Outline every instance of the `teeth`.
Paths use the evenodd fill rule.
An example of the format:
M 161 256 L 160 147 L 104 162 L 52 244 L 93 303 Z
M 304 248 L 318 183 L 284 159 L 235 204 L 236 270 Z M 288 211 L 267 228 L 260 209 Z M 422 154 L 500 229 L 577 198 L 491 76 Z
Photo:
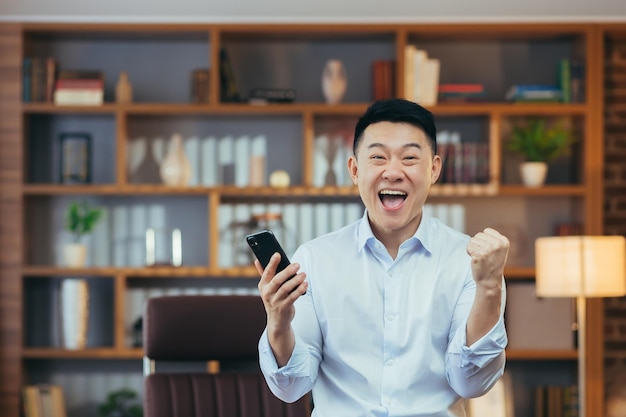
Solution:
M 384 190 L 379 193 L 382 195 L 389 195 L 404 196 L 407 194 L 401 191 L 388 190 Z

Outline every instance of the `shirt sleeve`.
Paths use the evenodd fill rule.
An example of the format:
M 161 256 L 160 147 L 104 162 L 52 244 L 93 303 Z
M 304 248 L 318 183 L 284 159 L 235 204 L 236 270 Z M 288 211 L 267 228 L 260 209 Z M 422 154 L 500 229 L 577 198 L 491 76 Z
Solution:
M 261 370 L 272 393 L 285 402 L 294 402 L 310 391 L 317 377 L 319 365 L 321 360 L 322 338 L 313 304 L 312 287 L 308 276 L 309 286 L 306 294 L 302 295 L 295 303 L 296 313 L 292 325 L 295 336 L 295 343 L 294 350 L 287 364 L 279 368 L 270 346 L 266 328 L 259 341 L 259 361 Z M 302 253 L 296 252 L 292 260 L 299 263 L 305 272 L 306 259 L 302 259 Z
M 446 356 L 447 377 L 451 387 L 462 397 L 469 398 L 480 396 L 486 393 L 497 381 L 503 375 L 505 364 L 505 348 L 508 342 L 504 322 L 504 308 L 506 300 L 506 289 L 503 281 L 502 294 L 502 306 L 499 320 L 485 335 L 470 346 L 466 345 L 466 329 L 467 319 L 475 291 L 475 285 L 470 285 L 464 292 L 459 306 L 464 318 L 455 329 Z M 455 311 L 455 315 L 460 313 Z
M 267 337 L 267 330 L 265 330 L 262 335 L 259 342 L 259 361 L 261 370 L 272 393 L 282 400 L 289 403 L 296 401 L 311 390 L 315 378 L 310 375 L 311 366 L 308 352 L 302 347 L 303 343 L 296 338 L 296 343 L 291 357 L 287 364 L 280 368 L 278 367 Z

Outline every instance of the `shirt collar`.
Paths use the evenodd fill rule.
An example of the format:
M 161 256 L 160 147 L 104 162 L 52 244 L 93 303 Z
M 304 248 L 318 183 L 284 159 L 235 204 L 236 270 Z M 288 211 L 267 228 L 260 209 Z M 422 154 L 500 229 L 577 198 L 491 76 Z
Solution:
M 431 232 L 433 228 L 432 218 L 423 212 L 422 213 L 422 218 L 418 227 L 414 235 L 410 238 L 418 241 L 427 252 L 431 253 L 432 243 Z M 368 241 L 376 239 L 374 235 L 369 222 L 367 209 L 365 209 L 364 214 L 361 219 L 358 226 L 356 239 L 357 241 L 359 252 L 364 248 Z

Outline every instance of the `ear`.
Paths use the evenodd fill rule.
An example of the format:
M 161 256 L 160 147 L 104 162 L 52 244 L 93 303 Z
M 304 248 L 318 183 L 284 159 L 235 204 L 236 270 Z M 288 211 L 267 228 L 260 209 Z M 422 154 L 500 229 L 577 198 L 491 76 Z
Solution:
M 433 159 L 433 162 L 431 170 L 431 185 L 434 185 L 438 179 L 441 173 L 442 167 L 442 160 L 440 156 L 439 155 L 435 155 Z
M 351 178 L 354 185 L 357 185 L 358 175 L 358 166 L 356 158 L 353 154 L 352 156 L 349 157 L 348 162 L 348 170 Z

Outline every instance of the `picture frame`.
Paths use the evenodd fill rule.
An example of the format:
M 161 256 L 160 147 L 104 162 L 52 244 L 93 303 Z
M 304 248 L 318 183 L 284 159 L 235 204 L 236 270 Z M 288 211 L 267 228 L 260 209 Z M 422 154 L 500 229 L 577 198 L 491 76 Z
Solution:
M 92 138 L 90 134 L 81 132 L 79 133 L 61 133 L 59 136 L 60 161 L 59 178 L 61 183 L 66 184 L 84 184 L 91 183 L 92 179 L 91 172 L 91 158 L 92 160 L 91 148 Z

